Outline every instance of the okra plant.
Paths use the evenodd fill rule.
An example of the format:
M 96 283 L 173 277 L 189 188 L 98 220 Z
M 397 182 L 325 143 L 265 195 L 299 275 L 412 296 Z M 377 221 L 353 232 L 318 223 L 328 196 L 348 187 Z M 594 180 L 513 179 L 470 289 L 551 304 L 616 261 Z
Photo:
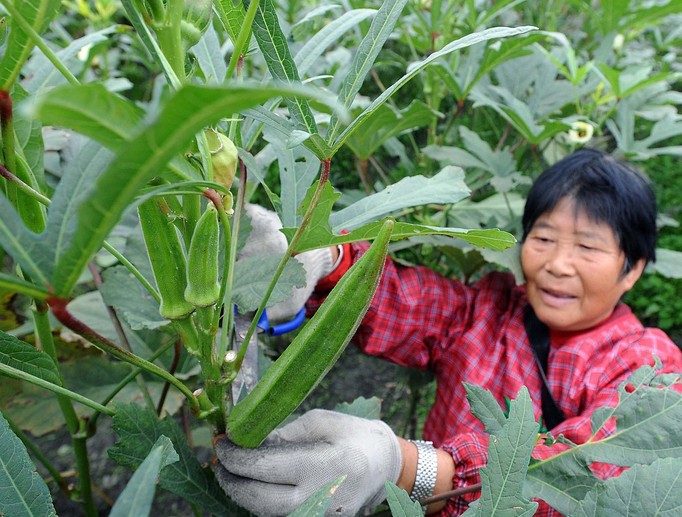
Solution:
M 601 96 L 549 99 L 545 112 L 531 112 L 504 94 L 517 59 L 560 72 L 578 93 L 589 85 L 587 64 L 577 67 L 575 52 L 556 32 L 546 33 L 519 19 L 514 2 L 458 2 L 390 0 L 356 7 L 293 2 L 285 14 L 273 0 L 133 0 L 82 2 L 0 0 L 3 37 L 0 60 L 0 108 L 1 142 L 0 245 L 3 255 L 0 290 L 19 296 L 30 309 L 31 320 L 21 331 L 0 332 L 0 374 L 53 393 L 72 441 L 78 483 L 70 483 L 29 440 L 20 414 L 8 408 L 0 419 L 0 457 L 4 466 L 0 512 L 48 515 L 55 511 L 46 484 L 35 478 L 25 444 L 65 495 L 82 503 L 85 515 L 97 515 L 87 448 L 101 415 L 111 418 L 120 439 L 108 455 L 137 472 L 110 512 L 117 515 L 147 514 L 158 485 L 188 500 L 197 513 L 239 514 L 207 470 L 202 467 L 175 422 L 162 413 L 185 407 L 215 435 L 225 433 L 242 446 L 254 446 L 293 412 L 338 359 L 368 308 L 391 242 L 408 239 L 449 247 L 458 258 L 512 248 L 518 194 L 525 180 L 514 166 L 513 151 L 520 161 L 529 153 L 569 151 L 564 134 L 582 119 L 602 117 L 598 127 L 612 126 L 624 148 L 652 152 L 658 132 L 641 147 L 626 131 L 637 107 L 610 106 L 607 87 L 623 98 L 669 79 L 665 72 L 647 79 L 603 66 Z M 254 370 L 250 350 L 266 307 L 286 299 L 303 280 L 301 266 L 292 257 L 307 250 L 362 240 L 374 241 L 368 253 L 351 269 L 284 352 L 245 397 L 235 385 Z M 256 196 L 279 214 L 288 245 L 283 255 L 239 262 L 239 252 L 251 229 L 244 205 Z M 102 391 L 78 390 L 74 375 L 60 360 L 59 330 L 104 352 L 87 364 L 101 365 L 104 357 L 117 359 Z M 342 204 L 332 183 L 342 176 L 335 159 L 345 153 L 353 159 L 368 196 Z M 401 167 L 410 168 L 404 134 L 415 148 L 421 128 L 426 140 L 418 158 L 426 174 L 411 171 L 400 181 L 390 182 L 376 155 L 400 156 Z M 503 132 L 494 148 L 456 120 L 472 105 L 483 106 Z M 486 228 L 456 210 L 473 189 L 481 192 L 493 185 L 504 200 L 482 218 Z M 401 72 L 383 84 L 376 73 L 392 55 Z M 422 93 L 404 109 L 399 107 L 406 88 Z M 646 9 L 650 23 L 671 14 L 668 9 Z M 122 69 L 146 73 L 139 85 L 126 77 Z M 98 304 L 111 320 L 104 321 L 87 310 Z M 55 127 L 67 142 L 50 147 Z M 448 145 L 451 134 L 460 134 L 463 149 Z M 375 167 L 384 184 L 370 182 L 370 165 Z M 560 42 L 547 53 L 539 43 Z M 407 19 L 417 31 L 400 28 Z M 409 52 L 393 54 L 396 43 Z M 467 173 L 452 163 L 472 165 Z M 519 141 L 507 146 L 512 130 Z

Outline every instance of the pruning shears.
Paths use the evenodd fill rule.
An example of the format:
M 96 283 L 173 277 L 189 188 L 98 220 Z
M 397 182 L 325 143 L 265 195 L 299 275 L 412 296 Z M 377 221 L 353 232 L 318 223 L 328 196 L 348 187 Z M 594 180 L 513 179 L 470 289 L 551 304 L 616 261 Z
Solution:
M 243 389 L 249 394 L 259 379 L 258 362 L 258 339 L 256 333 L 251 336 L 240 370 L 232 384 L 232 396 L 235 403 L 243 396 Z M 264 310 L 257 324 L 258 332 L 273 336 L 281 335 L 294 330 L 302 325 L 305 319 L 305 309 L 303 308 L 289 321 L 273 325 L 268 321 L 267 310 Z M 233 341 L 233 349 L 238 350 L 243 342 L 251 321 L 250 316 L 235 313 L 235 337 Z

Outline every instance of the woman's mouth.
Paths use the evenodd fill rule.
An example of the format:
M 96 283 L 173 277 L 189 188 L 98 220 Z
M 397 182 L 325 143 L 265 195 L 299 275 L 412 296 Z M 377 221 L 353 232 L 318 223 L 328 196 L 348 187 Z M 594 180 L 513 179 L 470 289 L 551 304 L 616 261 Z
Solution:
M 542 301 L 547 305 L 557 307 L 561 307 L 566 305 L 576 300 L 577 297 L 567 292 L 543 288 L 540 288 L 539 290 Z

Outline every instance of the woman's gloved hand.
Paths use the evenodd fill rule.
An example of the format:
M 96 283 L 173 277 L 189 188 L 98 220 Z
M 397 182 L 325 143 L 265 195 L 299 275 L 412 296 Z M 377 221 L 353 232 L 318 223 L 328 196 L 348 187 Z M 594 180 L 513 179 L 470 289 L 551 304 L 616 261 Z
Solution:
M 223 437 L 215 443 L 217 461 L 214 468 L 219 483 L 232 500 L 259 516 L 288 515 L 324 485 L 343 476 L 347 476 L 331 499 L 327 515 L 353 516 L 363 508 L 373 508 L 385 499 L 385 481 L 397 482 L 402 466 L 401 449 L 397 438 L 388 425 L 379 420 L 370 420 L 327 410 L 316 409 L 308 412 L 289 424 L 272 432 L 260 447 L 253 449 L 239 447 Z
M 334 266 L 331 249 L 327 248 L 322 248 L 298 254 L 294 257 L 304 266 L 306 274 L 306 287 L 294 289 L 292 296 L 288 299 L 272 306 L 267 309 L 268 319 L 273 322 L 290 320 L 299 313 L 312 293 L 318 281 L 332 272 Z M 251 221 L 252 230 L 244 246 L 239 254 L 238 260 L 261 254 L 274 254 L 283 255 L 287 247 L 286 237 L 280 231 L 282 224 L 277 214 L 258 205 L 252 204 L 246 204 L 245 209 Z

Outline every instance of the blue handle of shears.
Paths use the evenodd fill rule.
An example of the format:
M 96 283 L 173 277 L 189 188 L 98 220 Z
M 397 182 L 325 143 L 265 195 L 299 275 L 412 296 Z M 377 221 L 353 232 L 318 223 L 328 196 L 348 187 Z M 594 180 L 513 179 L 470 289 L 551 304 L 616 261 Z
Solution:
M 305 319 L 305 308 L 302 308 L 296 316 L 292 320 L 271 326 L 267 316 L 267 310 L 264 310 L 258 322 L 257 326 L 269 335 L 275 336 L 287 333 L 301 326 Z

